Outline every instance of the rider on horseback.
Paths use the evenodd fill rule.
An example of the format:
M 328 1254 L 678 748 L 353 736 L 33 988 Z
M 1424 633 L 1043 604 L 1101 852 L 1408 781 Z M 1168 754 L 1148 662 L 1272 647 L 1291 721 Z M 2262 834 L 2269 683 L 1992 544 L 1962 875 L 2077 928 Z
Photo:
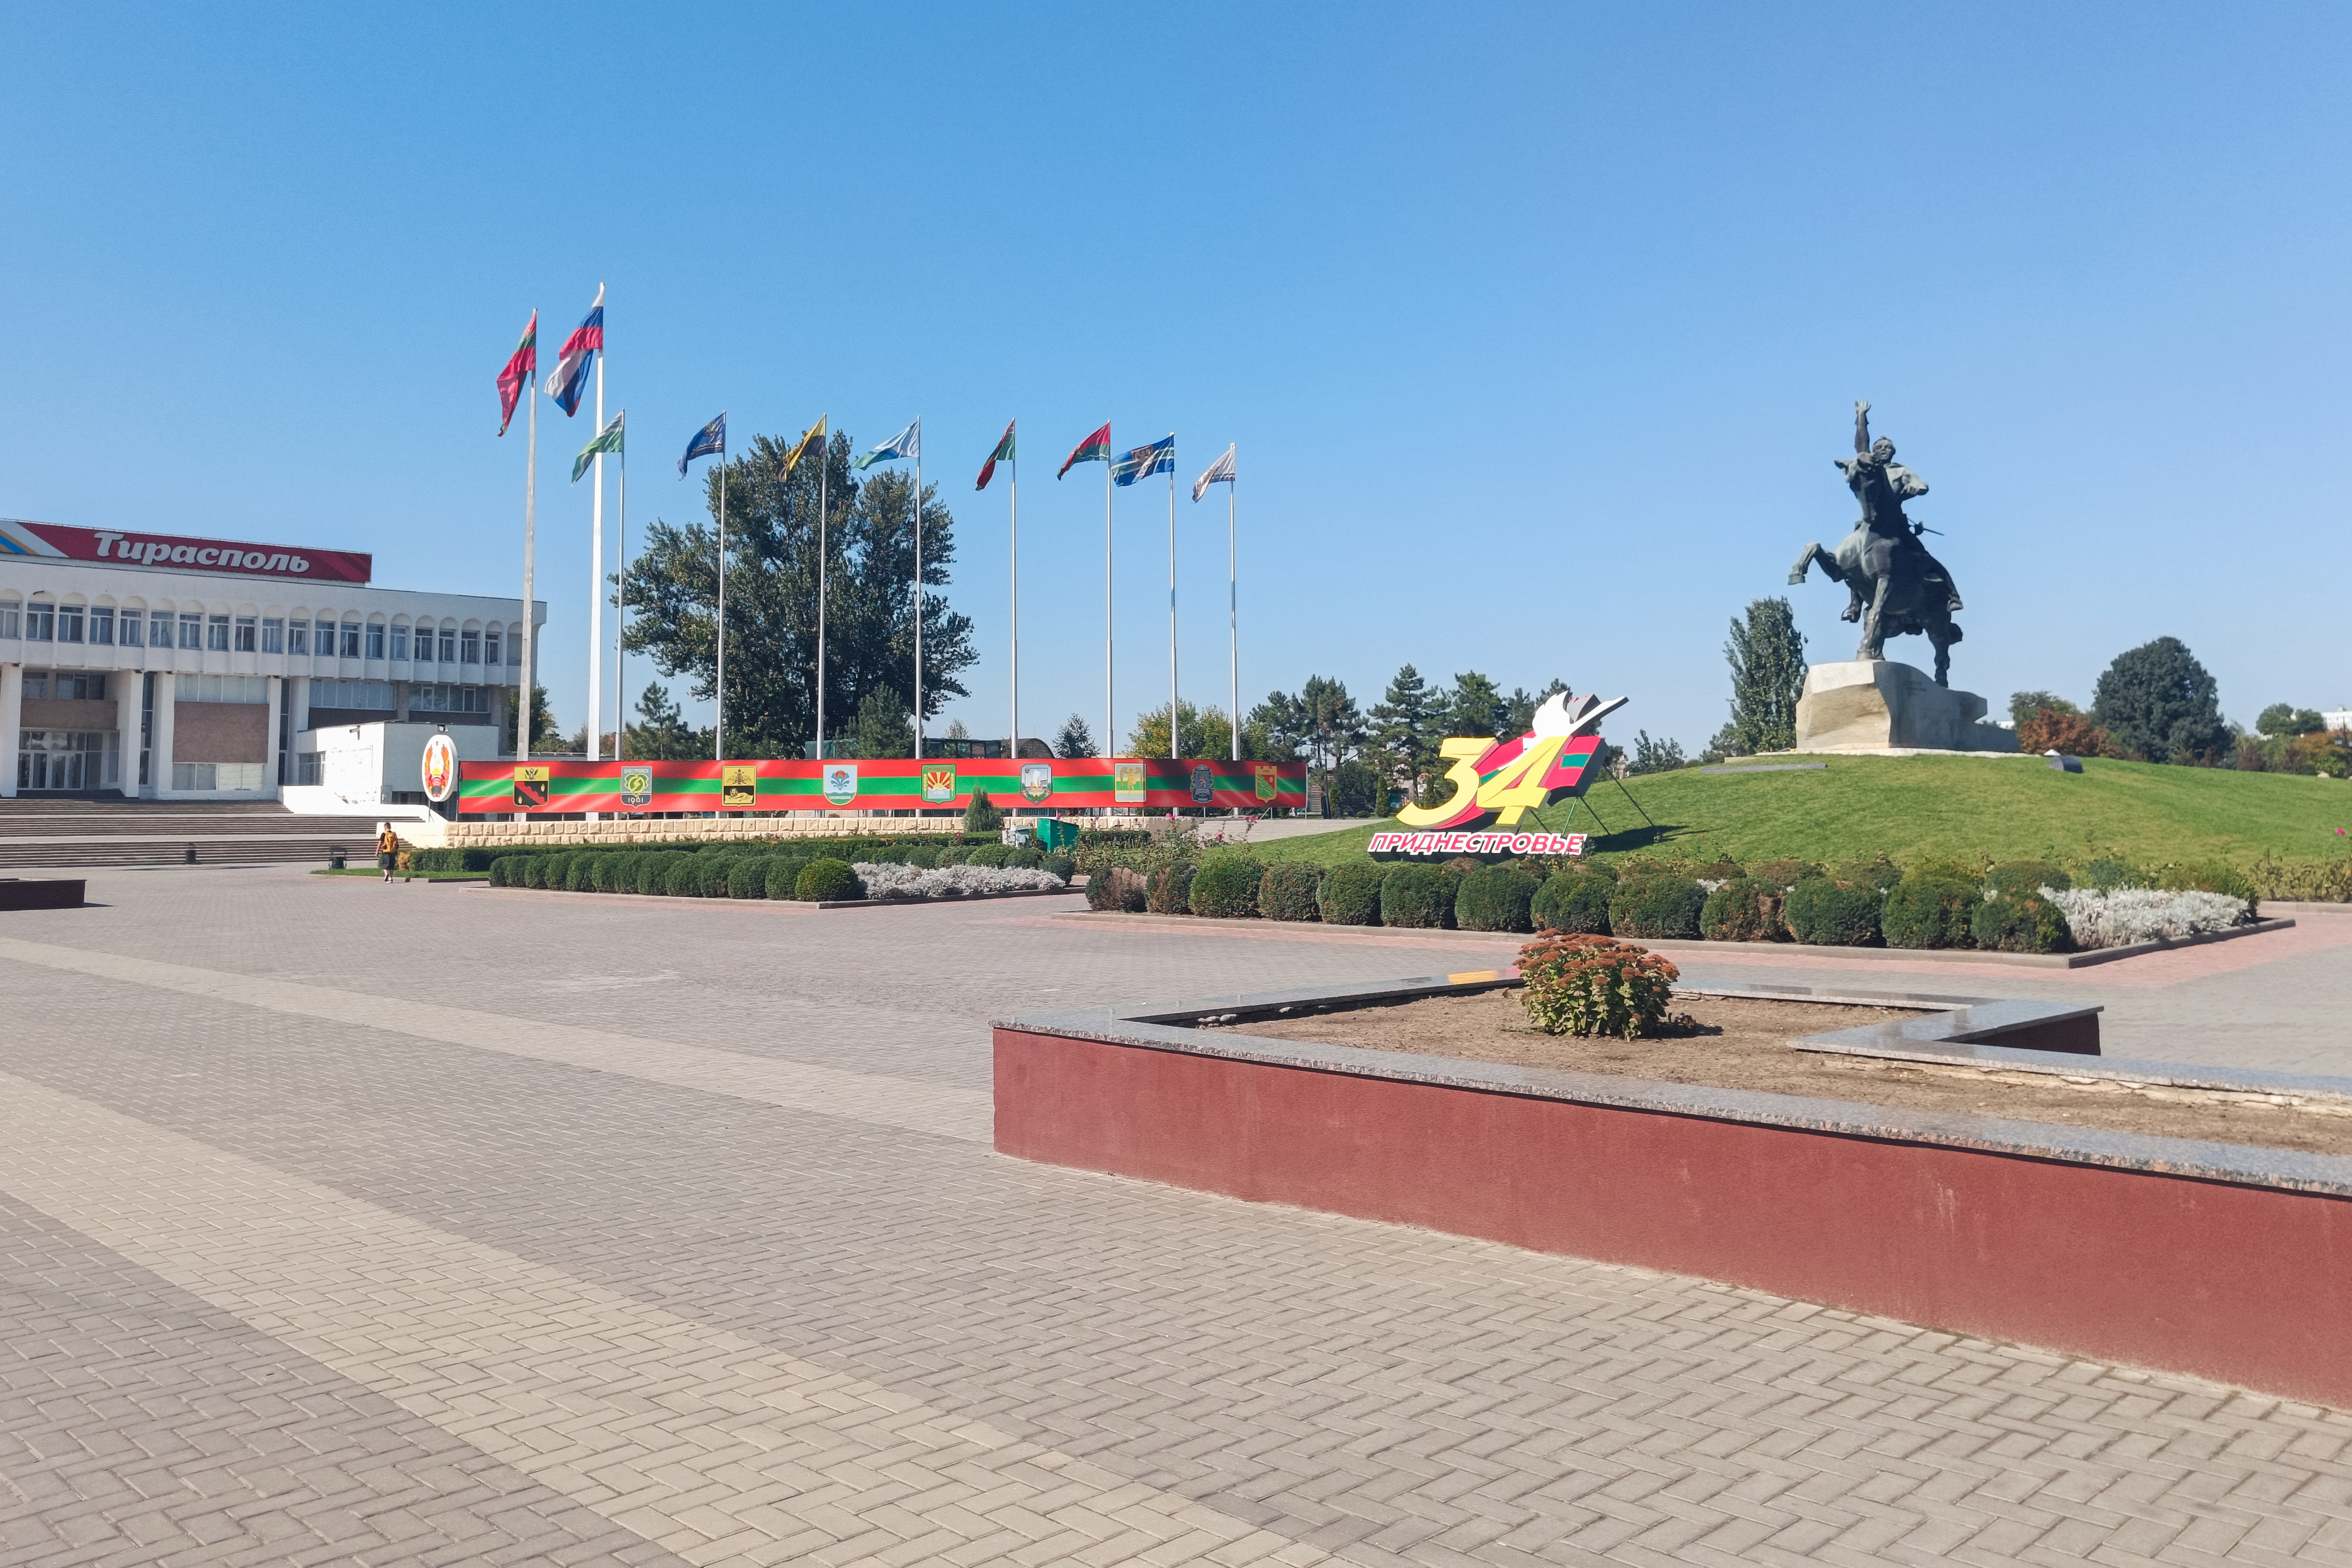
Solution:
M 1950 573 L 1920 541 L 1923 525 L 1912 522 L 1904 515 L 1904 502 L 1928 494 L 1928 486 L 1912 469 L 1894 462 L 1896 448 L 1890 439 L 1881 436 L 1874 444 L 1867 429 L 1868 402 L 1857 401 L 1853 459 L 1834 459 L 1862 507 L 1858 528 L 1888 541 L 1892 551 L 1910 556 L 1907 565 L 1925 583 L 1942 585 L 1948 595 L 1950 612 L 1965 608 Z M 1843 620 L 1858 621 L 1863 612 L 1864 601 L 1857 581 Z

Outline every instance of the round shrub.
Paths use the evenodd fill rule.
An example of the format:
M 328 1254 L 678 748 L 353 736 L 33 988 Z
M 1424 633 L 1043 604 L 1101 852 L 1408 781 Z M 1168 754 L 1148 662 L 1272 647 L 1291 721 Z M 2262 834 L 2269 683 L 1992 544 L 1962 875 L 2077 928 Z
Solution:
M 1917 949 L 1966 947 L 1971 943 L 1970 924 L 1975 908 L 1984 902 L 1979 887 L 1973 881 L 1911 877 L 1891 890 L 1881 911 L 1881 928 L 1887 946 Z
M 1381 925 L 1409 928 L 1453 928 L 1461 875 L 1448 868 L 1407 862 L 1391 866 L 1382 879 L 1380 909 Z
M 730 881 L 734 865 L 739 857 L 724 855 L 697 856 L 698 893 L 700 897 L 723 898 L 730 896 Z
M 825 858 L 810 861 L 800 873 L 794 895 L 801 902 L 827 902 L 855 900 L 863 897 L 863 889 L 850 863 L 835 859 Z
M 531 854 L 526 861 L 522 870 L 521 885 L 530 888 L 543 889 L 547 887 L 546 874 L 552 857 L 541 854 Z
M 937 845 L 918 845 L 908 848 L 905 863 L 921 869 L 935 869 L 940 863 L 940 851 Z
M 1774 885 L 1744 876 L 1729 880 L 1706 897 L 1700 915 L 1701 935 L 1708 941 L 1749 942 L 1782 939 L 1786 933 L 1780 913 L 1784 894 Z
M 675 857 L 672 852 L 646 852 L 638 856 L 633 891 L 641 895 L 659 895 L 663 891 L 669 862 Z
M 703 867 L 698 856 L 688 853 L 679 853 L 665 869 L 661 884 L 662 894 L 673 897 L 698 897 L 702 895 L 702 878 Z
M 1041 869 L 1045 858 L 1044 852 L 1034 847 L 1024 846 L 1013 849 L 1005 862 L 1012 867 L 1025 869 Z
M 590 855 L 588 870 L 583 884 L 589 891 L 607 893 L 614 891 L 613 883 L 624 855 L 617 852 L 603 852 Z
M 491 862 L 488 868 L 490 884 L 494 886 L 509 886 L 509 873 L 519 865 L 519 856 L 503 856 Z
M 2036 895 L 2007 895 L 1981 901 L 1972 910 L 1969 931 L 1977 946 L 1991 950 L 2021 953 L 2048 953 L 2066 951 L 2072 941 L 2062 914 L 2051 903 Z
M 1195 915 L 1210 918 L 1244 918 L 1257 915 L 1257 889 L 1262 875 L 1256 862 L 1242 856 L 1225 855 L 1206 862 L 1192 877 L 1190 891 L 1191 910 Z
M 1142 913 L 1146 911 L 1148 895 L 1146 881 L 1140 873 L 1127 867 L 1111 867 L 1090 873 L 1086 897 L 1090 909 L 1106 912 Z
M 1261 878 L 1256 899 L 1258 911 L 1264 917 L 1276 921 L 1308 922 L 1320 920 L 1318 894 L 1321 874 L 1319 868 L 1308 862 L 1290 862 L 1268 865 Z
M 2044 886 L 2062 891 L 2071 889 L 2072 882 L 2067 873 L 2053 863 L 2042 861 L 2025 860 L 2001 863 L 1992 868 L 1986 883 L 1996 894 L 2034 895 Z
M 1598 867 L 1558 872 L 1545 880 L 1532 899 L 1529 916 L 1538 929 L 1574 934 L 1610 935 L 1609 901 L 1614 891 L 1614 879 Z
M 1982 889 L 1986 881 L 1986 867 L 1982 862 L 1965 860 L 1955 857 L 1929 857 L 1906 869 L 1905 880 L 1927 881 L 1956 881 Z
M 806 855 L 787 855 L 774 856 L 768 863 L 764 878 L 763 895 L 769 900 L 789 901 L 796 898 L 798 877 L 810 861 Z
M 1886 892 L 1904 880 L 1902 869 L 1883 854 L 1871 861 L 1846 862 L 1831 868 L 1829 873 L 1832 879 L 1844 884 L 1870 887 L 1883 898 Z
M 1536 880 L 1508 866 L 1484 866 L 1464 876 L 1456 894 L 1455 924 L 1460 930 L 1525 933 L 1535 930 L 1531 914 L 1532 901 L 1540 885 Z
M 985 867 L 1000 867 L 1007 864 L 1011 852 L 1010 847 L 1000 843 L 982 845 L 968 852 L 964 863 Z
M 1695 878 L 1655 873 L 1633 877 L 1622 877 L 1608 905 L 1611 931 L 1618 937 L 1698 940 L 1702 936 L 1700 918 L 1708 894 Z
M 593 891 L 593 863 L 594 856 L 586 852 L 575 852 L 563 857 L 562 891 Z M 551 880 L 551 886 L 557 885 Z
M 1328 924 L 1369 926 L 1380 924 L 1381 892 L 1387 867 L 1374 863 L 1355 863 L 1333 867 L 1321 877 L 1318 889 L 1318 912 L 1321 921 Z
M 737 858 L 730 867 L 725 888 L 726 896 L 736 899 L 751 899 L 763 896 L 770 857 L 747 855 Z
M 966 863 L 971 851 L 960 847 L 949 847 L 940 851 L 936 862 L 937 866 L 943 867 Z
M 1874 886 L 1846 887 L 1822 876 L 1800 883 L 1788 896 L 1783 917 L 1798 942 L 1819 946 L 1864 946 L 1878 945 L 1881 935 L 1881 897 Z
M 1046 854 L 1041 858 L 1039 868 L 1059 878 L 1066 884 L 1076 874 L 1076 862 L 1069 854 Z
M 619 863 L 612 873 L 612 891 L 623 894 L 635 894 L 638 892 L 644 863 L 652 857 L 648 852 L 630 852 L 618 857 Z
M 1518 962 L 1522 981 L 1520 999 L 1534 1024 L 1550 1034 L 1610 1035 L 1631 1040 L 1655 1033 L 1664 1019 L 1678 971 L 1673 964 L 1635 946 L 1589 934 L 1548 935 L 1521 947 Z
M 1191 887 L 1199 867 L 1191 862 L 1177 862 L 1154 869 L 1145 880 L 1145 912 L 1180 915 L 1192 914 Z

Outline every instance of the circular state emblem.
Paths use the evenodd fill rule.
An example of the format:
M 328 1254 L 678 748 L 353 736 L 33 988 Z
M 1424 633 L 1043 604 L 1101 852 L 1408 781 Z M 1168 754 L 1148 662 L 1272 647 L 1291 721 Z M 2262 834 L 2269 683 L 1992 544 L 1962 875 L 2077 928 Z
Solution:
M 437 733 L 428 738 L 424 747 L 422 762 L 422 783 L 428 800 L 436 805 L 446 802 L 455 791 L 457 779 L 457 763 L 454 743 L 446 733 Z

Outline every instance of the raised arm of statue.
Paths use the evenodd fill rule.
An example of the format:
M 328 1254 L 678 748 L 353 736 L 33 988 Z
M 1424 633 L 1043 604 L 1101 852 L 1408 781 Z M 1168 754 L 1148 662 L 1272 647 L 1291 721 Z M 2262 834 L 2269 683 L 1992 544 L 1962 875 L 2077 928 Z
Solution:
M 1866 400 L 1857 400 L 1855 406 L 1855 423 L 1854 450 L 1857 455 L 1866 454 L 1871 449 L 1867 421 L 1870 406 Z

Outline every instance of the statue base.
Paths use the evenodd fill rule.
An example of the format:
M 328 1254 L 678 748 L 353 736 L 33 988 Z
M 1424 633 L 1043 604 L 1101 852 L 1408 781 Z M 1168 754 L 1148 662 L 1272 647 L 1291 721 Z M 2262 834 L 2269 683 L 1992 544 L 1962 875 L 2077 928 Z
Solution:
M 1979 722 L 1988 713 L 1987 699 L 1976 694 L 1937 686 L 1926 672 L 1893 661 L 1853 661 L 1816 664 L 1810 669 L 1795 717 L 1795 751 L 1803 752 L 1885 753 L 1919 750 L 2017 753 L 2018 746 L 2014 732 Z

